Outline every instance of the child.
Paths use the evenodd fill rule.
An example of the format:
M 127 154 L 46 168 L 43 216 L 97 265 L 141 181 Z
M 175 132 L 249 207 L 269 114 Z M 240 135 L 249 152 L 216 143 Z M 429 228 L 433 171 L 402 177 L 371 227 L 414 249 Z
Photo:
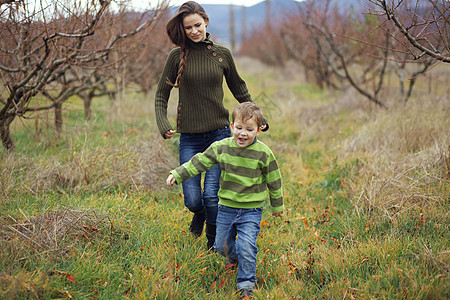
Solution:
M 232 137 L 215 142 L 202 153 L 195 155 L 190 161 L 171 171 L 166 181 L 168 186 L 172 186 L 176 183 L 180 183 L 219 164 L 221 169 L 219 197 L 219 206 L 217 220 L 216 236 L 214 247 L 217 252 L 226 257 L 228 264 L 238 263 L 237 288 L 245 295 L 250 295 L 255 286 L 256 262 L 257 247 L 256 242 L 259 231 L 264 202 L 267 197 L 266 187 L 268 188 L 273 215 L 279 217 L 284 209 L 280 171 L 272 151 L 264 144 L 256 139 L 261 129 L 263 118 L 260 108 L 252 102 L 243 102 L 233 110 L 231 125 Z

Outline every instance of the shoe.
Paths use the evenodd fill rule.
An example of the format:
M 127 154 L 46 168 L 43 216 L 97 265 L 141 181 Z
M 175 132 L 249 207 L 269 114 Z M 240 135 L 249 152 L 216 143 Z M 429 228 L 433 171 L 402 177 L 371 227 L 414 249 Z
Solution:
M 207 250 L 209 250 L 213 249 L 216 235 L 216 225 L 214 224 L 206 223 L 206 228 L 207 246 Z
M 204 207 L 200 212 L 194 213 L 189 229 L 192 234 L 196 237 L 200 237 L 203 231 L 204 224 L 206 217 L 206 210 Z
M 253 288 L 245 288 L 247 289 L 243 289 L 239 291 L 241 296 L 244 298 L 242 299 L 250 299 L 252 297 L 253 293 Z

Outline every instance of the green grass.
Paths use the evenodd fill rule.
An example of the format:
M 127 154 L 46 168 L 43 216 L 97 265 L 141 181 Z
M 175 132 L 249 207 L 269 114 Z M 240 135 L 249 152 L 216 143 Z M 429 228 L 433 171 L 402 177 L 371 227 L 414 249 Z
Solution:
M 282 172 L 286 211 L 282 219 L 272 217 L 269 209 L 264 210 L 261 233 L 258 239 L 257 287 L 255 299 L 447 299 L 450 292 L 448 277 L 450 258 L 448 161 L 448 104 L 439 102 L 429 106 L 413 102 L 408 107 L 384 111 L 357 112 L 337 104 L 335 99 L 312 86 L 277 80 L 276 76 L 262 73 L 247 76 L 250 90 L 258 94 L 263 82 L 270 87 L 260 99 L 272 113 L 269 118 L 270 130 L 259 138 L 271 147 L 277 157 Z M 177 164 L 177 141 L 164 141 L 157 132 L 148 100 L 139 95 L 129 94 L 119 104 L 122 109 L 112 108 L 108 99 L 95 99 L 93 105 L 94 118 L 88 122 L 84 121 L 80 104 L 74 99 L 66 105 L 64 131 L 60 141 L 54 136 L 51 121 L 41 120 L 37 131 L 35 121 L 15 122 L 12 132 L 18 150 L 10 155 L 0 149 L 0 299 L 51 298 L 97 299 L 238 299 L 235 290 L 236 271 L 224 269 L 225 260 L 217 254 L 206 251 L 206 237 L 196 239 L 187 232 L 192 215 L 184 206 L 180 187 L 166 189 L 163 184 L 168 170 Z M 305 100 L 296 102 L 277 96 L 291 87 L 293 94 Z M 55 227 L 69 217 L 72 222 L 62 227 Z M 234 105 L 231 96 L 226 94 L 228 106 Z M 416 124 L 418 110 L 422 125 Z

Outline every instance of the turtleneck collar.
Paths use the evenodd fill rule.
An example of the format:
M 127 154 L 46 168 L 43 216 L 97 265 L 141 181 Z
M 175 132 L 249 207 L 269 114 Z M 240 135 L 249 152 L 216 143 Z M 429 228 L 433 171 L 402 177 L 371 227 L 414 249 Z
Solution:
M 197 43 L 196 43 L 189 39 L 187 39 L 189 44 L 190 49 L 191 48 L 200 49 L 204 47 L 204 45 L 213 45 L 213 43 L 210 39 L 210 32 L 209 34 L 207 31 L 205 40 L 201 41 Z

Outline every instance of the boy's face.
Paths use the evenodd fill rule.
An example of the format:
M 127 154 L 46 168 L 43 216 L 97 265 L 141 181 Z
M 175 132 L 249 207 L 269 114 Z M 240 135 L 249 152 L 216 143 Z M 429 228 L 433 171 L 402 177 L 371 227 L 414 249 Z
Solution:
M 257 125 L 255 118 L 253 118 L 243 121 L 239 115 L 235 120 L 235 121 L 231 123 L 231 129 L 233 137 L 238 146 L 243 148 L 248 146 L 252 144 L 254 140 L 261 130 Z

